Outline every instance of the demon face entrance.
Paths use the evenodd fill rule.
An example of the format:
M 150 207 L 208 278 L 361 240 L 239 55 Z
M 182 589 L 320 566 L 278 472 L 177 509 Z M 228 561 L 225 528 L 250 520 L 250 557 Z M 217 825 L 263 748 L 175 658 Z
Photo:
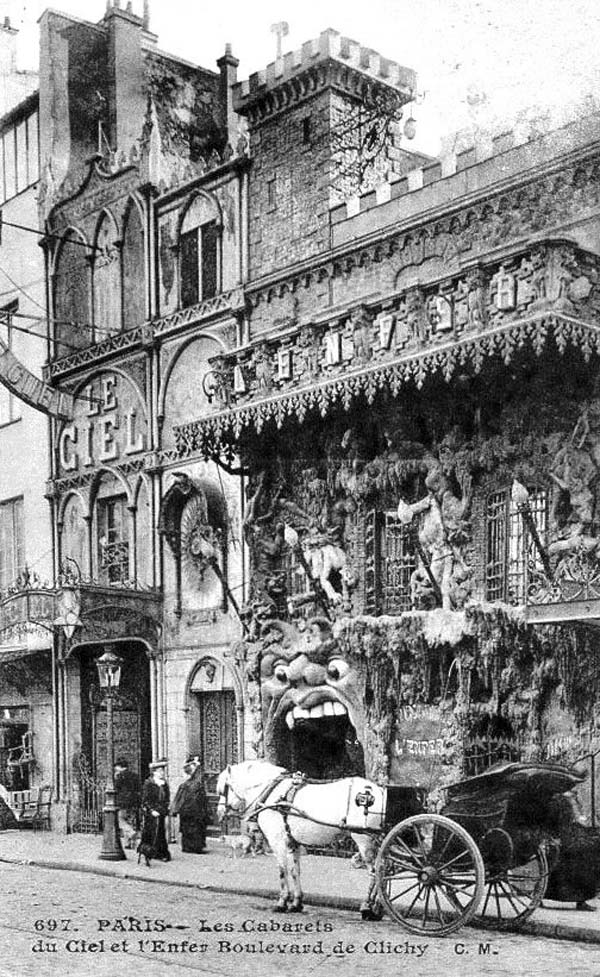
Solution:
M 364 775 L 364 761 L 361 747 L 356 738 L 355 731 L 343 706 L 339 702 L 322 704 L 306 711 L 297 706 L 286 714 L 284 725 L 280 723 L 278 741 L 278 762 L 292 770 L 300 770 L 309 777 L 319 779 L 333 779 L 351 775 Z M 297 714 L 309 711 L 309 717 Z M 335 712 L 330 712 L 335 706 Z
M 364 713 L 356 671 L 343 655 L 332 637 L 329 623 L 319 619 L 310 623 L 310 629 L 300 634 L 288 626 L 281 636 L 284 640 L 271 643 L 262 660 L 262 706 L 267 754 L 270 759 L 292 770 L 299 770 L 316 779 L 332 779 L 353 774 L 364 775 L 364 764 L 359 731 L 364 725 Z

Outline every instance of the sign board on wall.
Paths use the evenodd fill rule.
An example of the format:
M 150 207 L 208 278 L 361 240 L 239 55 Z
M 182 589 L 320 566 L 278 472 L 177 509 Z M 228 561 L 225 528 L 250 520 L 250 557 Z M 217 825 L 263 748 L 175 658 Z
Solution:
M 434 787 L 439 779 L 441 768 L 447 753 L 447 736 L 451 713 L 436 705 L 415 704 L 401 707 L 396 722 L 396 735 L 391 745 L 390 760 L 390 783 L 409 786 Z
M 106 464 L 111 464 L 145 450 L 147 445 L 147 425 L 144 405 L 133 383 L 119 373 L 105 372 L 93 379 L 81 392 L 70 423 L 62 428 L 59 438 L 59 466 L 62 473 L 91 469 Z
M 72 416 L 74 407 L 74 399 L 71 395 L 53 388 L 29 371 L 14 355 L 5 343 L 0 339 L 0 383 L 11 391 L 13 395 L 35 409 L 63 420 Z

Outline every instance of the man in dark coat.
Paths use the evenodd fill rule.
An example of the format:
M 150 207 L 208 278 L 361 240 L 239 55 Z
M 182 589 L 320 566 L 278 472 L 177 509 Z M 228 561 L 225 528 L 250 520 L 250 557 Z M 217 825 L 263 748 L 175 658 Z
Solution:
M 168 848 L 165 830 L 165 819 L 169 811 L 170 793 L 166 777 L 167 760 L 159 760 L 149 764 L 150 775 L 143 784 L 142 800 L 143 822 L 139 853 L 144 856 L 148 865 L 152 858 L 164 861 L 170 861 L 171 857 Z
M 207 798 L 204 786 L 202 768 L 199 756 L 190 756 L 184 767 L 184 772 L 188 775 L 186 780 L 179 787 L 175 797 L 172 813 L 179 816 L 180 831 L 182 836 L 181 845 L 182 852 L 195 853 L 201 853 L 205 851 L 206 839 L 206 826 L 209 819 Z
M 118 809 L 119 821 L 124 847 L 131 848 L 134 837 L 138 830 L 140 795 L 140 785 L 138 776 L 129 768 L 128 760 L 119 758 L 115 763 L 115 802 Z

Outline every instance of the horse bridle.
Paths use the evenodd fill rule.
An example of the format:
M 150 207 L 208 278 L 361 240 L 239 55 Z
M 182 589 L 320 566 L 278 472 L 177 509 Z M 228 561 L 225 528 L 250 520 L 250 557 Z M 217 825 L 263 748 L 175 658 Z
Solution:
M 220 796 L 224 800 L 225 813 L 232 812 L 241 817 L 243 817 L 246 809 L 244 799 L 234 788 L 228 780 L 224 785 L 224 789 Z M 229 803 L 229 795 L 231 792 L 241 803 L 241 808 L 234 808 Z

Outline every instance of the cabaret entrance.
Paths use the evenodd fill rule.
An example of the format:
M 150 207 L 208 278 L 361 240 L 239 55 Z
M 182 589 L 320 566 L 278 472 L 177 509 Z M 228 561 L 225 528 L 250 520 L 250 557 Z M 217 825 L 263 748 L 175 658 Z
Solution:
M 211 820 L 216 823 L 215 815 L 217 802 L 216 783 L 220 772 L 229 764 L 236 763 L 240 759 L 238 714 L 241 710 L 241 692 L 237 689 L 233 674 L 224 663 L 213 657 L 205 657 L 194 667 L 188 687 L 188 752 L 200 756 L 205 778 L 205 783 L 211 811 Z
M 104 788 L 107 777 L 107 722 L 106 703 L 99 686 L 96 661 L 105 649 L 105 644 L 85 644 L 74 650 L 70 658 L 72 665 L 71 683 L 79 686 L 79 695 L 72 699 L 73 707 L 77 701 L 78 709 L 72 708 L 70 719 L 73 728 L 70 766 L 72 825 L 73 831 L 96 832 L 100 827 Z M 113 727 L 114 757 L 127 759 L 129 767 L 142 781 L 147 774 L 152 757 L 151 702 L 150 690 L 152 662 L 148 658 L 145 644 L 140 641 L 118 641 L 114 646 L 123 661 L 119 691 L 113 702 Z

